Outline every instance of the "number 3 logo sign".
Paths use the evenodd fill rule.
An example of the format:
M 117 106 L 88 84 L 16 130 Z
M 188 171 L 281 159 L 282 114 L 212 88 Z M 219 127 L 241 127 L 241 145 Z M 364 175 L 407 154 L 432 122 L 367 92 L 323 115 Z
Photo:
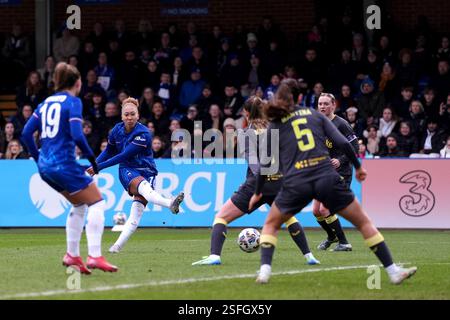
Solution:
M 409 190 L 410 194 L 404 196 L 400 198 L 399 205 L 402 212 L 409 216 L 418 217 L 428 214 L 433 208 L 435 204 L 435 196 L 429 189 L 431 185 L 431 176 L 426 172 L 422 170 L 414 170 L 402 176 L 399 181 L 401 183 L 414 184 Z

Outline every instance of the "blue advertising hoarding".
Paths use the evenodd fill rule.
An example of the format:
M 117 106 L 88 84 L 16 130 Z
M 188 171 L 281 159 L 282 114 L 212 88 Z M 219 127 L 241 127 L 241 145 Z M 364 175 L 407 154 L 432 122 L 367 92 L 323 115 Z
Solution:
M 151 204 L 146 207 L 140 226 L 149 227 L 210 227 L 214 219 L 215 214 L 244 180 L 246 169 L 246 163 L 236 164 L 176 164 L 169 160 L 156 160 L 159 173 L 157 177 L 155 186 L 156 190 L 166 196 L 172 197 L 181 191 L 185 191 L 185 200 L 181 206 L 181 211 L 178 215 L 174 215 L 166 208 Z M 66 218 L 71 206 L 64 197 L 52 189 L 40 179 L 36 164 L 30 160 L 1 160 L 0 165 L 0 227 L 65 227 Z M 113 226 L 113 215 L 122 212 L 128 215 L 131 206 L 132 198 L 123 189 L 120 183 L 116 166 L 102 171 L 95 179 L 106 201 L 106 226 Z M 244 216 L 229 225 L 232 227 L 262 226 L 268 211 L 268 206 L 263 206 L 252 214 Z M 312 214 L 312 206 L 310 205 L 303 210 L 302 214 L 297 216 L 303 225 L 307 227 L 318 227 L 317 223 Z M 361 200 L 361 188 L 359 183 L 353 182 L 352 188 Z M 342 219 L 344 226 L 351 226 L 348 222 Z

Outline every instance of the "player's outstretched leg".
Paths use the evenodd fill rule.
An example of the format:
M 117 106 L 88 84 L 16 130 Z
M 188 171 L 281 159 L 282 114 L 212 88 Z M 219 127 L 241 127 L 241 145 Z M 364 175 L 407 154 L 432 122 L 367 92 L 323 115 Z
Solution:
M 88 245 L 88 252 L 87 267 L 91 269 L 98 269 L 109 272 L 115 272 L 119 269 L 117 267 L 107 262 L 105 258 L 102 255 L 101 250 L 101 246 L 102 236 L 104 228 L 104 210 L 105 202 L 102 198 L 102 200 L 90 205 L 89 204 L 88 212 L 86 228 L 86 232 Z
M 63 265 L 67 267 L 72 267 L 81 273 L 86 274 L 90 274 L 91 272 L 85 265 L 80 255 L 80 242 L 83 229 L 84 225 L 84 220 L 87 208 L 87 205 L 84 204 L 76 206 L 74 205 L 66 220 L 66 231 L 67 247 L 67 251 L 63 259 Z
M 203 257 L 204 258 L 191 264 L 194 265 L 221 265 L 221 254 L 224 242 L 225 242 L 227 233 L 227 224 L 233 221 L 244 214 L 240 209 L 236 207 L 230 199 L 224 204 L 224 205 L 221 209 L 216 215 L 213 225 L 211 236 L 210 255 Z
M 325 218 L 322 214 L 320 210 L 321 208 L 321 204 L 319 201 L 315 200 L 313 202 L 313 213 L 317 220 L 317 221 L 322 228 L 327 234 L 327 238 L 320 243 L 317 248 L 317 249 L 322 250 L 326 250 L 330 247 L 332 243 L 338 242 L 338 239 L 335 233 L 331 228 L 326 222 Z
M 110 247 L 109 252 L 112 253 L 117 253 L 121 251 L 126 243 L 134 232 L 135 232 L 138 226 L 144 210 L 146 204 L 140 201 L 135 199 L 132 204 L 129 217 L 125 223 L 124 228 L 119 237 L 114 244 Z
M 362 209 L 356 198 L 352 203 L 339 213 L 357 227 L 363 236 L 367 245 L 377 257 L 383 265 L 390 279 L 391 283 L 395 284 L 399 284 L 416 273 L 418 267 L 404 268 L 396 265 L 393 261 L 390 251 L 381 234 L 373 224 L 367 215 Z
M 295 217 L 291 217 L 286 223 L 289 232 L 293 240 L 301 251 L 305 258 L 307 264 L 312 265 L 320 264 L 320 261 L 315 258 L 311 252 L 308 243 L 304 230 L 297 219 Z
M 173 214 L 178 214 L 180 205 L 184 199 L 184 193 L 180 192 L 174 199 L 169 199 L 164 197 L 154 190 L 149 182 L 142 178 L 137 187 L 137 191 L 139 195 L 143 196 L 147 201 L 170 209 Z

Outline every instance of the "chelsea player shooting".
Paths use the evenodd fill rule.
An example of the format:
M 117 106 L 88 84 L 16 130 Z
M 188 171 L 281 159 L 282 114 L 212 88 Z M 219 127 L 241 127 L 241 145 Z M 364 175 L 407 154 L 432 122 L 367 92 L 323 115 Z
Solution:
M 139 104 L 137 100 L 133 98 L 127 98 L 122 103 L 122 122 L 116 125 L 110 132 L 106 149 L 97 157 L 98 171 L 119 164 L 119 173 L 120 181 L 124 189 L 133 197 L 133 201 L 129 217 L 125 224 L 124 229 L 115 243 L 108 251 L 112 253 L 118 253 L 138 227 L 141 218 L 145 207 L 149 202 L 168 208 L 176 215 L 179 211 L 179 207 L 184 198 L 184 194 L 182 192 L 173 199 L 169 199 L 164 197 L 154 190 L 155 179 L 158 173 L 155 162 L 153 158 L 152 145 L 152 135 L 147 127 L 138 122 L 139 118 L 139 114 L 138 110 Z M 86 171 L 91 175 L 95 174 L 94 168 L 92 167 Z

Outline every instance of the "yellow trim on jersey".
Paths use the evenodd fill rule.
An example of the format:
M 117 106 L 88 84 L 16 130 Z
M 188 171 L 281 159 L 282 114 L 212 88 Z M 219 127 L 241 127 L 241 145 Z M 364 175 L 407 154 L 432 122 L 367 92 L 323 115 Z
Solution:
M 218 224 L 222 224 L 226 226 L 227 226 L 228 222 L 224 219 L 220 218 L 215 218 L 214 223 L 213 221 L 213 225 Z
M 326 223 L 329 224 L 330 224 L 337 220 L 339 218 L 335 215 L 332 215 L 326 218 L 325 219 Z
M 265 243 L 272 244 L 274 246 L 278 245 L 277 244 L 277 237 L 276 237 L 272 235 L 264 234 L 262 234 L 260 239 L 260 243 L 262 244 Z
M 287 221 L 285 222 L 286 226 L 287 227 L 288 227 L 293 224 L 298 222 L 299 221 L 295 218 L 297 217 L 292 216 L 294 217 L 292 217 Z
M 373 236 L 367 239 L 365 239 L 365 242 L 368 247 L 372 247 L 384 241 L 384 238 L 381 233 L 378 233 Z

